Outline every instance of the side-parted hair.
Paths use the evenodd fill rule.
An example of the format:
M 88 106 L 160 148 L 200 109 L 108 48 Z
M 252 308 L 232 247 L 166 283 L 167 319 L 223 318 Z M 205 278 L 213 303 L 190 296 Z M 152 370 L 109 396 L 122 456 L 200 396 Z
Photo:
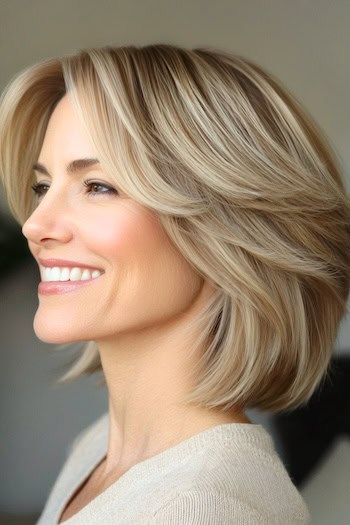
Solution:
M 198 381 L 186 400 L 203 406 L 225 410 L 237 405 L 275 412 L 293 408 L 307 402 L 317 387 L 326 377 L 340 322 L 347 310 L 350 281 L 350 203 L 333 152 L 312 118 L 276 79 L 251 61 L 224 51 L 210 48 L 187 49 L 171 45 L 156 44 L 141 47 L 131 46 L 84 49 L 73 55 L 43 60 L 19 73 L 9 82 L 0 100 L 0 177 L 3 182 L 10 209 L 19 223 L 23 224 L 37 205 L 31 187 L 34 181 L 33 165 L 37 161 L 51 114 L 59 101 L 66 93 L 70 94 L 103 166 L 118 188 L 143 205 L 157 213 L 169 238 L 200 275 L 212 283 L 216 292 L 203 313 L 204 325 L 200 341 L 207 342 L 198 364 Z M 97 344 L 91 341 L 86 344 L 74 366 L 58 381 L 62 383 L 102 369 Z

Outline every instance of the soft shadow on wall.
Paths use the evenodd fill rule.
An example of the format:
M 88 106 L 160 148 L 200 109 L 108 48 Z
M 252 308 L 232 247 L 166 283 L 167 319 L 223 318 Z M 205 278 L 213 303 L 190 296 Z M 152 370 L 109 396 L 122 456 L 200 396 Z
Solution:
M 30 254 L 25 237 L 23 235 L 20 226 L 1 211 L 0 214 L 0 279 L 4 279 L 7 277 L 8 273 L 13 271 L 25 260 L 29 258 Z

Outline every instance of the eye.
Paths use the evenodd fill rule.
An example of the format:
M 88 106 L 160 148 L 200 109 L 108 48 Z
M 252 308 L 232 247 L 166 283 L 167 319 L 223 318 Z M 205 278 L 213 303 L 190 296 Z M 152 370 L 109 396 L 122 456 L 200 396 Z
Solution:
M 45 194 L 44 188 L 46 187 L 46 188 L 50 187 L 46 184 L 37 182 L 32 185 L 31 188 L 36 196 L 39 197 L 40 197 Z
M 118 194 L 117 190 L 106 184 L 98 181 L 87 180 L 83 182 L 85 186 L 91 189 L 92 190 L 87 193 L 94 195 L 95 194 Z
M 98 181 L 86 180 L 88 181 L 84 181 L 84 185 L 91 190 L 86 193 L 93 195 L 98 194 L 118 194 L 117 190 L 106 184 Z M 38 198 L 42 197 L 48 191 L 49 185 L 41 182 L 36 182 L 31 187 L 33 191 Z

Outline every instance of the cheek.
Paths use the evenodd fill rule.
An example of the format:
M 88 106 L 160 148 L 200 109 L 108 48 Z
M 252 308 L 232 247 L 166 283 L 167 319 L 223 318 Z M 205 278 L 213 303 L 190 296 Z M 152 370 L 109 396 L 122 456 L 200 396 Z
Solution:
M 121 204 L 118 210 L 114 210 L 104 213 L 98 213 L 90 218 L 84 235 L 91 249 L 104 258 L 113 262 L 113 259 L 122 260 L 129 263 L 136 262 L 142 263 L 144 257 L 159 257 L 162 251 L 166 250 L 168 241 L 166 235 L 158 221 L 151 215 L 146 212 L 127 204 Z
M 90 237 L 90 247 L 97 254 L 106 260 L 107 265 L 118 279 L 118 290 L 125 295 L 127 301 L 143 299 L 147 298 L 149 310 L 159 307 L 166 313 L 169 309 L 177 308 L 182 309 L 197 295 L 202 281 L 190 265 L 171 242 L 155 215 L 151 214 L 143 209 L 139 209 L 135 204 L 129 206 L 125 204 L 111 214 L 96 214 L 95 220 L 91 220 L 91 226 L 88 233 Z

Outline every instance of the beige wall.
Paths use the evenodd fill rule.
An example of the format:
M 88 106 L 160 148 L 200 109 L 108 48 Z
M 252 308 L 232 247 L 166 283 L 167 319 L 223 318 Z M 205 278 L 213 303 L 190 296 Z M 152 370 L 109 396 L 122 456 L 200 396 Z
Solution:
M 349 52 L 350 48 L 350 0 L 177 0 L 172 2 L 157 0 L 0 0 L 0 89 L 21 69 L 42 58 L 74 52 L 83 47 L 107 45 L 144 44 L 162 42 L 190 46 L 214 46 L 235 52 L 256 61 L 278 77 L 304 104 L 322 127 L 340 156 L 346 176 L 350 183 L 350 106 L 349 102 L 350 74 Z M 5 440 L 9 445 L 0 467 L 8 483 L 0 488 L 0 510 L 11 512 L 33 512 L 40 509 L 61 464 L 68 442 L 82 426 L 93 420 L 105 406 L 103 393 L 96 394 L 90 383 L 83 382 L 73 387 L 51 391 L 49 385 L 55 363 L 50 347 L 36 340 L 31 327 L 36 300 L 35 291 L 36 269 L 31 265 L 12 277 L 0 290 L 0 308 L 7 313 L 0 316 L 3 361 L 6 365 L 0 368 L 0 397 L 3 402 L 3 420 L 6 424 Z M 345 348 L 350 346 L 350 328 L 345 322 L 339 345 Z M 48 431 L 55 430 L 48 440 Z M 338 523 L 335 518 L 327 522 Z

